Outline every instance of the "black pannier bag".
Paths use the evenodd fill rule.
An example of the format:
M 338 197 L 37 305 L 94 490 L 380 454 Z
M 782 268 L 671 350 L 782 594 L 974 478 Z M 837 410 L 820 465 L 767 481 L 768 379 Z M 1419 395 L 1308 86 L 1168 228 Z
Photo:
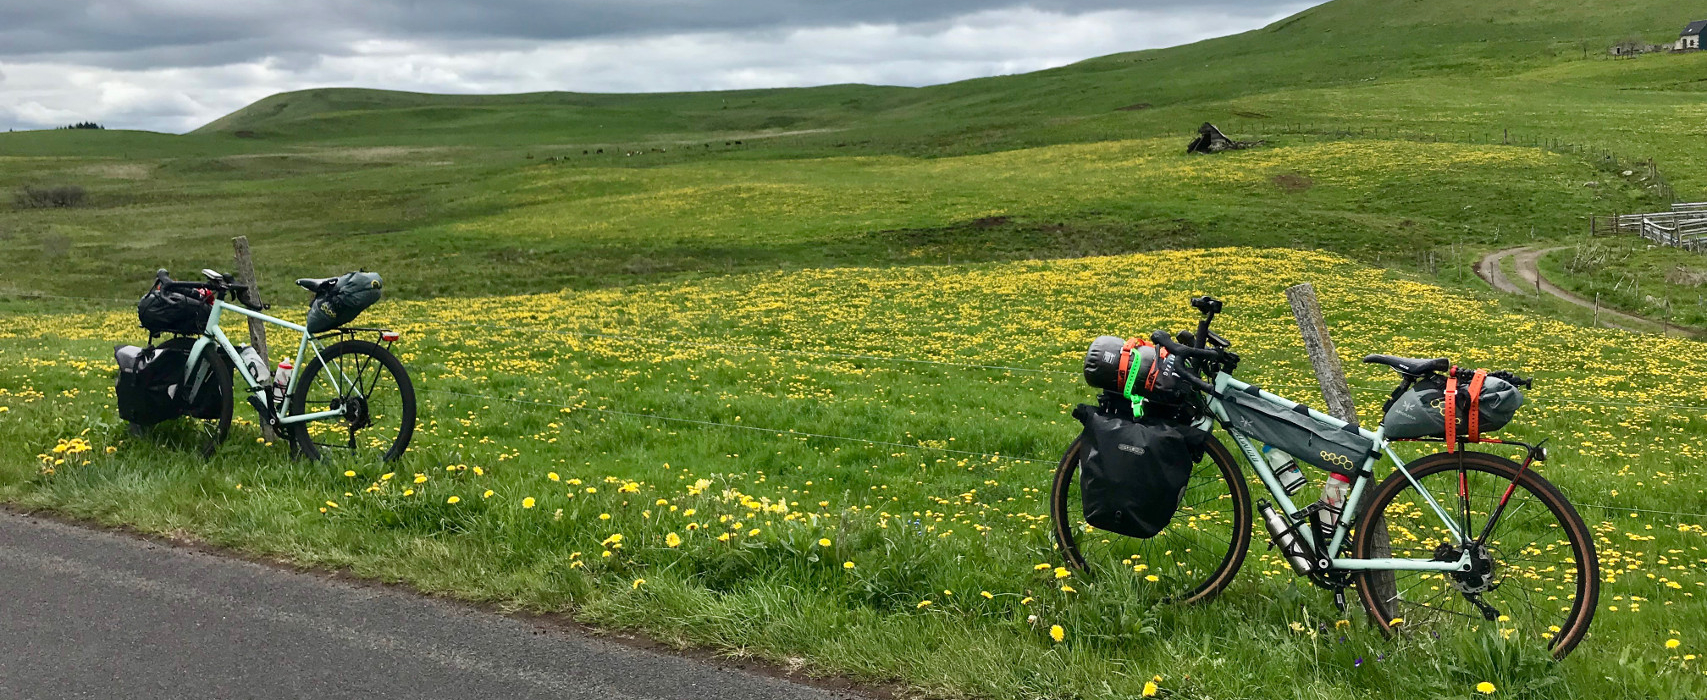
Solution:
M 1222 406 L 1228 417 L 1231 428 L 1269 446 L 1283 451 L 1299 460 L 1341 475 L 1354 476 L 1373 452 L 1375 444 L 1352 427 L 1338 428 L 1322 422 L 1299 410 L 1288 409 L 1243 392 L 1228 390 L 1222 398 Z
M 144 295 L 138 303 L 138 314 L 140 325 L 154 334 L 167 333 L 198 335 L 203 333 L 212 310 L 211 304 L 198 297 L 164 289 L 156 286 Z
M 1086 522 L 1096 528 L 1135 538 L 1151 538 L 1162 531 L 1177 511 L 1195 464 L 1202 459 L 1210 434 L 1190 425 L 1143 417 L 1135 421 L 1103 413 L 1095 406 L 1079 405 L 1073 415 L 1085 425 L 1079 459 L 1081 497 Z
M 119 369 L 115 390 L 120 419 L 141 425 L 152 425 L 186 415 L 209 419 L 219 416 L 219 398 L 211 378 L 213 360 L 205 359 L 201 362 L 196 397 L 188 396 L 192 392 L 184 386 L 185 368 L 194 340 L 189 338 L 176 338 L 152 347 L 115 346 L 115 358 Z
M 1445 402 L 1446 376 L 1435 375 L 1417 381 L 1411 388 L 1392 401 L 1382 422 L 1385 437 L 1396 439 L 1427 437 L 1443 438 L 1445 434 Z M 1457 436 L 1469 436 L 1469 414 L 1473 404 L 1478 409 L 1478 432 L 1494 432 L 1507 425 L 1524 402 L 1524 396 L 1518 387 L 1498 377 L 1485 376 L 1478 397 L 1470 396 L 1470 382 L 1459 382 L 1455 402 Z
M 309 332 L 317 334 L 332 330 L 353 320 L 363 311 L 379 301 L 382 295 L 383 281 L 377 273 L 363 271 L 348 273 L 339 277 L 312 300 L 306 326 Z

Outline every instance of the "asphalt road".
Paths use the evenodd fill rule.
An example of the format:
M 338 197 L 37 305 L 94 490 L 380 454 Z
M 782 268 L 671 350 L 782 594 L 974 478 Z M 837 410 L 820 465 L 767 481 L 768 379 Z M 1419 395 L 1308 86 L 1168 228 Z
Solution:
M 524 699 L 528 698 L 825 700 L 848 697 L 848 693 L 811 687 L 703 661 L 657 653 L 384 587 L 357 585 L 38 518 L 0 511 L 0 697 L 8 700 L 82 698 L 141 700 L 157 698 L 279 699 L 290 698 Z

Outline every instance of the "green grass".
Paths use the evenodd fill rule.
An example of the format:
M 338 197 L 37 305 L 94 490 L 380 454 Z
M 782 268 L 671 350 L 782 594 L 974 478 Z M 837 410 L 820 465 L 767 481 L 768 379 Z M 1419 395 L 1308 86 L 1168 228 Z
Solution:
M 66 317 L 15 317 L 1 338 L 0 495 L 14 503 L 196 538 L 468 598 L 539 610 L 571 610 L 590 623 L 642 629 L 669 641 L 743 650 L 772 659 L 803 658 L 815 670 L 904 683 L 954 697 L 1132 697 L 1152 675 L 1186 696 L 1424 692 L 1459 696 L 1484 679 L 1523 697 L 1673 697 L 1701 691 L 1707 678 L 1679 658 L 1702 645 L 1701 521 L 1589 509 L 1607 574 L 1606 605 L 1582 650 L 1561 665 L 1490 649 L 1478 634 L 1388 642 L 1356 620 L 1342 643 L 1328 595 L 1299 586 L 1260 544 L 1231 591 L 1204 608 L 1157 606 L 1135 574 L 1059 581 L 1032 565 L 1058 561 L 1044 532 L 1049 463 L 1078 429 L 1064 409 L 1090 396 L 1072 370 L 1088 335 L 1187 325 L 1186 296 L 1209 290 L 1229 300 L 1221 328 L 1247 358 L 1245 377 L 1309 400 L 1309 375 L 1280 291 L 1290 282 L 1316 281 L 1367 414 L 1392 380 L 1383 369 L 1351 363 L 1364 352 L 1449 353 L 1463 363 L 1515 368 L 1541 377 L 1513 437 L 1555 437 L 1555 455 L 1541 471 L 1580 503 L 1699 512 L 1706 497 L 1699 484 L 1702 418 L 1655 407 L 1619 410 L 1568 401 L 1694 402 L 1702 370 L 1689 341 L 1653 339 L 1641 346 L 1502 311 L 1496 303 L 1402 280 L 1334 257 L 1296 251 L 1216 250 L 1068 261 L 759 273 L 656 286 L 529 297 L 382 303 L 373 320 L 405 330 L 402 352 L 423 391 L 423 430 L 403 465 L 291 463 L 244 425 L 213 462 L 127 435 L 113 416 L 104 354 L 112 339 L 132 337 L 128 312 Z M 1060 370 L 1043 374 L 821 357 L 823 351 Z M 602 411 L 650 414 L 737 426 L 900 442 L 916 449 L 645 419 Z M 56 465 L 50 447 L 76 437 L 93 448 Z M 554 334 L 593 331 L 661 339 L 653 342 Z M 1103 285 L 1130 269 L 1171 271 Z M 933 446 L 1004 455 L 997 459 L 932 451 Z M 1610 377 L 1582 357 L 1633 370 Z M 550 328 L 491 332 L 467 323 Z M 1068 630 L 1063 645 L 1046 638 L 1052 623 Z M 672 339 L 759 350 L 670 345 Z M 1662 643 L 1675 635 L 1689 646 L 1673 654 Z M 621 549 L 600 544 L 620 532 Z
M 1279 290 L 1294 281 L 1316 281 L 1367 418 L 1392 379 L 1353 360 L 1364 352 L 1434 355 L 1542 376 L 1514 434 L 1557 445 L 1543 472 L 1578 502 L 1703 514 L 1700 348 L 1691 341 L 1585 332 L 1586 313 L 1544 300 L 1492 299 L 1465 270 L 1482 252 L 1511 245 L 1579 244 L 1584 216 L 1664 207 L 1658 183 L 1629 159 L 1651 157 L 1681 198 L 1707 196 L 1697 82 L 1707 53 L 1606 60 L 1604 46 L 1636 33 L 1657 40 L 1692 19 L 1673 3 L 1393 2 L 1338 0 L 1256 32 L 1169 49 L 1108 56 L 1049 71 L 913 89 L 866 86 L 658 95 L 433 96 L 368 90 L 317 90 L 273 96 L 188 135 L 68 131 L 0 134 L 0 194 L 27 186 L 82 185 L 90 202 L 73 209 L 0 209 L 0 499 L 519 608 L 557 611 L 658 637 L 956 697 L 1127 697 L 1154 675 L 1181 697 L 1469 696 L 1482 680 L 1520 697 L 1686 697 L 1700 695 L 1704 581 L 1701 520 L 1589 508 L 1609 582 L 1592 638 L 1567 662 L 1550 664 L 1477 634 L 1388 642 L 1360 623 L 1345 634 L 1308 632 L 1337 616 L 1324 593 L 1299 586 L 1261 546 L 1226 597 L 1205 608 L 1156 607 L 1139 580 L 1089 580 L 1073 595 L 1033 566 L 1058 560 L 1042 531 L 1049 465 L 1010 458 L 1052 461 L 1076 429 L 1067 411 L 1089 395 L 1071 371 L 1089 337 L 1188 326 L 1187 295 L 1209 291 L 1230 300 L 1221 328 L 1247 356 L 1243 375 L 1308 400 L 1310 376 Z M 365 267 L 385 274 L 390 298 L 370 315 L 406 331 L 405 356 L 423 389 L 423 434 L 390 481 L 372 464 L 293 464 L 246 424 L 213 462 L 125 435 L 111 408 L 110 346 L 142 340 L 127 307 L 159 266 L 183 277 L 224 264 L 234 235 L 252 240 L 266 297 L 291 319 L 307 300 L 287 280 Z M 1602 238 L 1595 268 L 1562 275 L 1569 253 L 1542 261 L 1549 276 L 1599 291 L 1634 273 L 1643 292 L 1607 301 L 1639 311 L 1656 289 L 1682 320 L 1693 256 Z M 1205 158 L 1182 154 L 1189 132 L 1206 119 L 1265 147 Z M 1001 372 L 836 356 L 893 356 L 1059 370 L 1053 373 Z M 718 427 L 735 425 L 899 442 L 908 448 Z M 597 409 L 709 421 L 717 426 L 652 420 Z M 547 329 L 482 331 L 468 322 Z M 936 448 L 1002 454 L 994 462 Z

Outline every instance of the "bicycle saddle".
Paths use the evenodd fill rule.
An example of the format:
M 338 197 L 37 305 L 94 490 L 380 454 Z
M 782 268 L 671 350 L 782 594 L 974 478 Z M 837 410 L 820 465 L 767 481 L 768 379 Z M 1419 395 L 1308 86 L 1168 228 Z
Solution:
M 318 294 L 331 283 L 336 281 L 337 277 L 330 278 L 303 278 L 295 280 L 297 284 L 311 292 Z
M 1449 358 L 1420 359 L 1416 358 L 1408 358 L 1379 354 L 1371 354 L 1362 359 L 1366 363 L 1384 364 L 1391 367 L 1402 374 L 1414 376 L 1418 376 L 1432 372 L 1444 372 L 1452 366 Z

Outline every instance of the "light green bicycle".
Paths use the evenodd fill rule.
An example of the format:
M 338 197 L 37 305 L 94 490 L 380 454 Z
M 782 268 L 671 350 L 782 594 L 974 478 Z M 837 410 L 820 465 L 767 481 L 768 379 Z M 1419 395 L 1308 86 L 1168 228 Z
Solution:
M 416 419 L 415 390 L 404 366 L 388 349 L 400 335 L 384 329 L 343 327 L 315 335 L 307 327 L 262 313 L 267 307 L 247 304 L 247 287 L 236 283 L 231 275 L 203 269 L 204 282 L 174 281 L 161 269 L 157 274 L 154 288 L 192 298 L 196 314 L 207 313 L 199 328 L 174 328 L 182 336 L 167 343 L 189 344 L 181 387 L 199 449 L 207 457 L 228 437 L 235 395 L 233 373 L 241 380 L 240 388 L 262 422 L 289 440 L 296 454 L 313 461 L 331 452 L 359 459 L 395 460 L 404 453 L 412 437 Z M 225 310 L 301 334 L 293 362 L 280 362 L 279 381 L 268 381 L 266 366 L 252 366 L 218 325 Z M 296 280 L 298 285 L 317 295 L 331 291 L 337 278 Z M 371 333 L 378 342 L 357 337 Z
M 1386 633 L 1444 632 L 1459 627 L 1488 626 L 1512 641 L 1542 645 L 1557 659 L 1566 655 L 1585 637 L 1598 601 L 1600 582 L 1593 535 L 1561 491 L 1531 468 L 1547 456 L 1542 446 L 1483 438 L 1480 442 L 1521 450 L 1522 464 L 1484 451 L 1449 449 L 1406 462 L 1394 451 L 1383 426 L 1371 432 L 1233 378 L 1240 357 L 1208 327 L 1222 302 L 1204 296 L 1192 302 L 1203 314 L 1196 334 L 1180 333 L 1180 343 L 1159 330 L 1148 340 L 1184 362 L 1176 376 L 1196 391 L 1178 418 L 1206 430 L 1221 427 L 1272 498 L 1256 504 L 1280 561 L 1264 562 L 1272 574 L 1288 569 L 1331 591 L 1343 611 L 1346 588 L 1354 586 L 1373 622 Z M 1205 602 L 1229 586 L 1247 555 L 1254 526 L 1250 487 L 1225 443 L 1212 438 L 1192 472 L 1171 522 L 1154 538 L 1140 539 L 1093 528 L 1086 523 L 1077 473 L 1085 446 L 1083 435 L 1064 453 L 1054 478 L 1051 501 L 1054 537 L 1068 565 L 1139 593 L 1179 603 Z M 1279 475 L 1253 442 L 1253 436 L 1281 424 L 1307 425 L 1322 454 L 1295 454 L 1299 460 L 1339 473 L 1350 485 L 1347 511 L 1331 529 L 1317 530 L 1318 504 L 1299 507 L 1288 497 L 1305 481 L 1296 471 Z M 1442 375 L 1470 379 L 1446 359 L 1413 359 L 1371 354 L 1365 361 L 1389 366 L 1402 376 L 1394 400 L 1416 384 Z M 1105 387 L 1098 411 L 1132 420 L 1132 402 Z M 1373 469 L 1383 457 L 1391 459 L 1393 471 L 1378 483 Z M 1257 425 L 1267 413 L 1275 425 Z M 1441 442 L 1436 437 L 1404 442 Z M 1334 445 L 1356 444 L 1348 451 Z

